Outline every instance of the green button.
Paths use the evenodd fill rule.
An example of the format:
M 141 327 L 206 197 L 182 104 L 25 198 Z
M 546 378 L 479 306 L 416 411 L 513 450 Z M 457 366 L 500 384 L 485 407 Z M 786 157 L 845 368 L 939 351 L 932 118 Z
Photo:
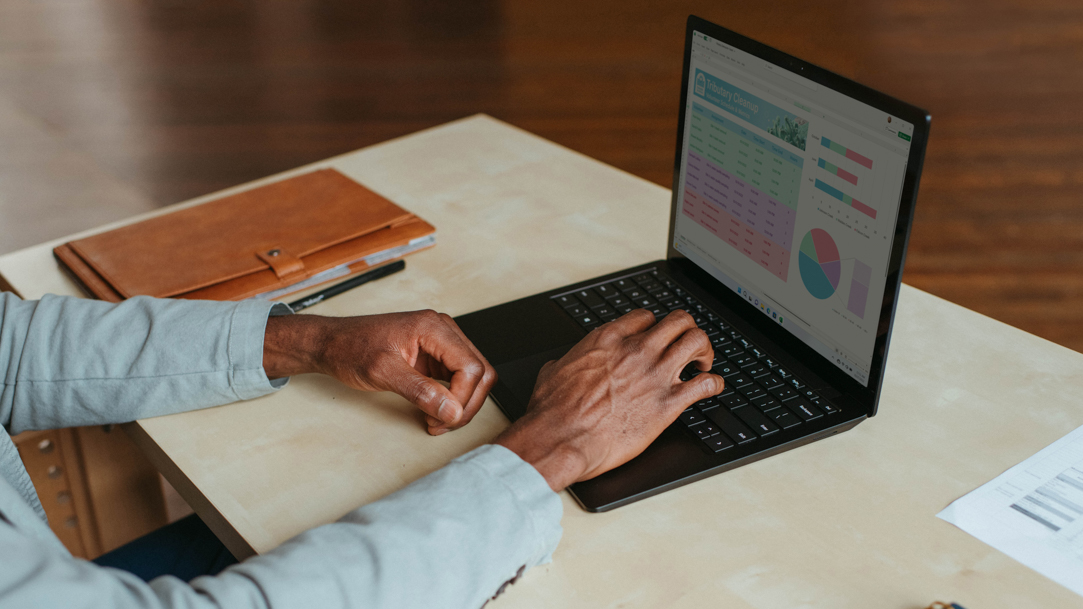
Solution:
M 903 139 L 907 141 L 911 141 L 911 136 L 908 135 L 902 132 L 898 132 L 898 136 Z

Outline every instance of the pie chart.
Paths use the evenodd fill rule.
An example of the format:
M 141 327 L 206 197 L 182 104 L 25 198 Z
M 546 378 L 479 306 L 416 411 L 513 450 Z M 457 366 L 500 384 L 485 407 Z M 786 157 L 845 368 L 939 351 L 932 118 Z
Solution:
M 841 276 L 841 265 L 839 251 L 832 237 L 824 229 L 814 228 L 805 235 L 801 243 L 799 254 L 799 270 L 804 286 L 813 297 L 823 300 L 832 296 L 838 287 Z

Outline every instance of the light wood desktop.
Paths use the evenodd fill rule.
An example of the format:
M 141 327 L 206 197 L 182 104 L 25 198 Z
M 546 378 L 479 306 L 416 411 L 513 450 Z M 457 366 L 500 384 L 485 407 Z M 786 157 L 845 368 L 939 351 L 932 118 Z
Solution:
M 838 436 L 603 514 L 587 514 L 564 492 L 564 536 L 551 564 L 533 570 L 495 603 L 500 607 L 920 608 L 939 598 L 972 607 L 1080 607 L 1083 599 L 934 516 L 940 509 L 1083 423 L 1083 356 L 910 287 L 903 286 L 878 416 Z M 665 256 L 670 191 L 485 116 L 476 116 L 239 187 L 235 191 L 318 167 L 334 167 L 435 224 L 438 247 L 409 257 L 407 271 L 337 297 L 309 311 L 339 317 L 428 307 L 456 315 Z M 354 392 L 326 378 L 302 375 L 276 395 L 229 406 L 136 422 L 128 430 L 170 481 L 239 557 L 268 551 L 285 540 L 408 484 L 496 435 L 508 422 L 490 400 L 467 428 L 436 438 L 427 436 L 415 408 L 394 395 Z M 26 298 L 80 292 L 59 271 L 47 243 L 0 258 L 0 274 Z M 198 204 L 221 193 L 183 204 Z

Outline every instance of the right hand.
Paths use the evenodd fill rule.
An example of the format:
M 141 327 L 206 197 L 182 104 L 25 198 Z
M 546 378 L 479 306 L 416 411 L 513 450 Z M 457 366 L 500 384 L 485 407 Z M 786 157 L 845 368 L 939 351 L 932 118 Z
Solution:
M 517 454 L 540 472 L 555 492 L 577 481 L 589 479 L 625 463 L 643 451 L 684 409 L 697 401 L 721 393 L 725 384 L 721 377 L 705 373 L 683 383 L 678 376 L 683 368 L 693 361 L 701 371 L 710 371 L 714 352 L 705 333 L 697 327 L 691 315 L 678 309 L 657 323 L 650 311 L 636 310 L 594 330 L 561 359 L 543 366 L 525 415 L 494 440 Z

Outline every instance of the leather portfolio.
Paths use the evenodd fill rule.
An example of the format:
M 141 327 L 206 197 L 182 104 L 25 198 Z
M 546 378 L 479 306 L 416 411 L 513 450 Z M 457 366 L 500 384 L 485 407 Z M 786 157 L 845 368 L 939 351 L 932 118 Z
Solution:
M 238 300 L 252 297 L 275 298 L 365 270 L 434 244 L 434 226 L 333 169 L 322 169 L 67 243 L 54 249 L 54 255 L 88 293 L 103 300 L 116 302 L 137 295 L 191 299 Z

